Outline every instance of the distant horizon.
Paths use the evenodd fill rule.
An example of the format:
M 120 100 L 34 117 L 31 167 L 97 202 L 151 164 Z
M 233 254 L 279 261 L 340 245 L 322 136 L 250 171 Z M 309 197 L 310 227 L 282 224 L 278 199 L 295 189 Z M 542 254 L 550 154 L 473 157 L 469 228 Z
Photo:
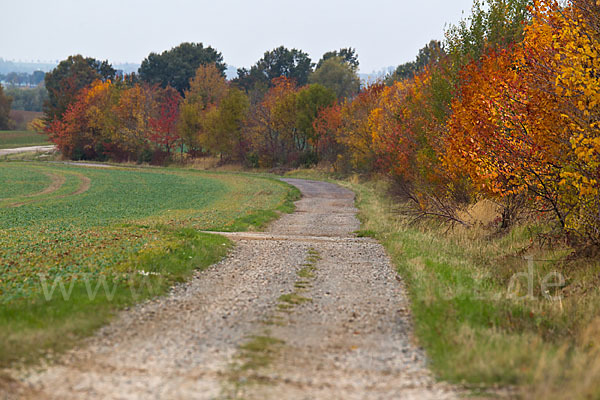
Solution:
M 205 0 L 173 0 L 167 4 L 158 0 L 135 0 L 127 1 L 107 0 L 101 4 L 87 0 L 57 0 L 53 2 L 30 0 L 26 2 L 7 2 L 3 8 L 4 15 L 26 16 L 26 24 L 22 18 L 7 18 L 0 26 L 0 36 L 15 39 L 4 41 L 1 56 L 8 60 L 48 60 L 55 62 L 74 54 L 80 54 L 116 64 L 139 63 L 152 52 L 161 53 L 185 42 L 202 43 L 219 51 L 228 65 L 248 68 L 257 62 L 264 53 L 281 45 L 306 51 L 316 63 L 325 52 L 347 47 L 355 47 L 360 61 L 360 71 L 370 73 L 413 60 L 420 49 L 433 39 L 443 39 L 445 25 L 458 23 L 471 9 L 473 0 L 446 1 L 440 0 L 428 0 L 417 3 L 392 0 L 372 0 L 367 4 L 361 0 L 307 0 L 301 3 L 291 1 L 271 0 L 212 2 Z
M 7 63 L 24 64 L 29 65 L 44 65 L 48 66 L 50 65 L 55 66 L 63 60 L 31 60 L 33 61 L 8 59 L 0 56 L 0 61 Z M 363 72 L 359 71 L 359 76 L 368 77 L 379 76 L 387 72 L 390 72 L 398 66 L 396 65 L 389 65 L 391 66 L 384 67 L 368 72 Z M 113 62 L 109 60 L 107 61 L 114 67 L 129 65 L 134 66 L 138 69 L 141 63 L 129 62 Z M 227 69 L 235 69 L 237 74 L 237 69 L 242 67 L 227 64 Z M 229 75 L 226 70 L 227 78 L 230 79 L 234 79 Z M 3 73 L 1 67 L 0 69 L 0 73 Z M 81 56 L 88 57 L 86 54 Z M 10 72 L 19 72 L 17 71 L 7 71 Z M 49 72 L 41 69 L 44 72 Z
M 101 58 L 86 54 L 78 53 L 74 53 L 62 59 L 38 60 L 10 59 L 0 56 L 0 60 L 7 62 L 27 64 L 40 64 L 57 65 L 67 57 L 79 54 L 85 57 L 91 57 L 103 61 L 108 61 L 112 66 L 119 65 L 135 65 L 140 66 L 143 59 L 139 62 L 129 61 L 113 61 L 110 59 Z M 359 65 L 359 74 L 370 74 L 377 73 L 402 64 L 402 62 L 394 65 L 389 65 L 374 69 L 368 72 L 363 71 Z M 239 66 L 226 63 L 227 67 L 242 68 L 249 68 L 255 64 L 249 65 Z M 417 54 L 416 52 L 413 59 L 406 60 L 405 62 L 409 62 L 416 58 Z M 311 58 L 312 61 L 316 64 L 320 58 L 315 60 Z M 335 51 L 340 49 L 331 49 Z M 423 47 L 427 44 L 428 43 L 424 43 Z M 265 50 L 266 52 L 273 49 Z

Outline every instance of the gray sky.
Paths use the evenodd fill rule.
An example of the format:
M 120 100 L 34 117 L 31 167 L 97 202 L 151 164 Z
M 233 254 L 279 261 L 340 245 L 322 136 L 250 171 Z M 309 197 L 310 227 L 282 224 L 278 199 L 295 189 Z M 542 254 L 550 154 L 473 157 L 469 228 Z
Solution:
M 0 58 L 26 61 L 63 59 L 77 53 L 114 62 L 141 62 L 151 51 L 161 52 L 185 41 L 200 42 L 212 46 L 222 53 L 226 63 L 239 67 L 253 65 L 264 52 L 280 45 L 299 48 L 309 53 L 313 61 L 317 61 L 324 52 L 350 46 L 356 48 L 361 62 L 361 72 L 368 72 L 412 60 L 419 49 L 431 39 L 442 39 L 445 23 L 458 23 L 464 10 L 467 15 L 473 0 L 423 0 L 419 1 L 389 0 L 246 0 L 213 1 L 199 0 L 3 0 L 0 27 Z

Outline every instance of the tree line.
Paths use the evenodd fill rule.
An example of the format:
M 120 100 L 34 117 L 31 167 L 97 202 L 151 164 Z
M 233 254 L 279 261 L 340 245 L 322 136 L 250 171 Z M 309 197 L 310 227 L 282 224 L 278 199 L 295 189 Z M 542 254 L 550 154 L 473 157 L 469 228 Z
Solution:
M 79 56 L 70 57 L 45 77 L 50 99 L 46 108 L 47 131 L 68 158 L 104 158 L 162 162 L 175 156 L 190 157 L 211 154 L 224 160 L 262 167 L 310 165 L 324 161 L 340 172 L 382 173 L 394 181 L 399 192 L 413 203 L 419 215 L 443 218 L 468 225 L 459 212 L 480 199 L 491 199 L 502 208 L 501 229 L 513 224 L 525 210 L 552 221 L 571 244 L 600 245 L 600 125 L 597 118 L 600 111 L 600 6 L 593 0 L 556 1 L 552 0 L 476 0 L 470 16 L 446 30 L 445 40 L 429 42 L 412 62 L 401 65 L 383 81 L 361 87 L 357 76 L 358 58 L 353 48 L 328 52 L 315 64 L 303 51 L 281 47 L 268 52 L 249 69 L 239 69 L 237 79 L 226 81 L 222 55 L 211 47 L 186 43 L 161 54 L 150 54 L 137 74 L 119 79 L 108 64 Z
M 351 98 L 359 92 L 358 59 L 354 49 L 349 48 L 328 52 L 316 65 L 303 51 L 281 47 L 268 52 L 248 70 L 240 69 L 238 78 L 227 82 L 224 73 L 226 68 L 221 53 L 200 43 L 184 43 L 160 54 L 152 53 L 141 63 L 138 73 L 120 77 L 108 62 L 76 55 L 64 60 L 44 78 L 48 96 L 44 109 L 47 134 L 59 147 L 65 157 L 79 159 L 110 159 L 160 163 L 170 160 L 209 155 L 220 157 L 223 161 L 238 161 L 250 166 L 307 165 L 318 161 L 318 143 L 313 124 L 320 110 L 347 98 Z
M 45 72 L 37 70 L 31 73 L 21 72 L 11 72 L 4 74 L 0 74 L 0 82 L 4 82 L 9 85 L 18 86 L 27 86 L 29 87 L 38 85 L 44 81 Z

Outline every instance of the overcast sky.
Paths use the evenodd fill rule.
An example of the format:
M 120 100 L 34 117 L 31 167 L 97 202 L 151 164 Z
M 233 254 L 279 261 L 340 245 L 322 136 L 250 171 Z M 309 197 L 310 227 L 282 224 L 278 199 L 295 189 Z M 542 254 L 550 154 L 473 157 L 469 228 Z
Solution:
M 361 71 L 366 73 L 412 60 L 419 49 L 431 39 L 442 39 L 445 24 L 459 22 L 463 12 L 468 13 L 473 0 L 297 0 L 293 1 L 283 0 L 161 0 L 3 0 L 0 27 L 0 58 L 28 61 L 63 59 L 77 53 L 117 63 L 124 62 L 140 63 L 150 52 L 161 52 L 185 41 L 202 43 L 212 46 L 222 53 L 227 64 L 239 67 L 253 65 L 264 52 L 280 45 L 302 49 L 316 62 L 325 51 L 351 46 L 357 49 L 361 65 Z

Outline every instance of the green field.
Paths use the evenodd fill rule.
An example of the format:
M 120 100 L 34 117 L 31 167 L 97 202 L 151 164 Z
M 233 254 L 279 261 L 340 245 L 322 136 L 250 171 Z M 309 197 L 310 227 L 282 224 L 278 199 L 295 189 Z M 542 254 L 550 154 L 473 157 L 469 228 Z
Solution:
M 30 146 L 44 145 L 48 145 L 51 143 L 48 140 L 47 136 L 31 131 L 0 131 L 0 149 L 14 148 Z
M 183 280 L 195 269 L 205 267 L 217 261 L 226 254 L 230 242 L 223 237 L 199 233 L 198 230 L 234 230 L 257 229 L 277 216 L 277 211 L 292 211 L 291 200 L 298 195 L 297 190 L 275 180 L 228 173 L 207 173 L 183 169 L 94 168 L 57 164 L 6 162 L 0 164 L 0 326 L 0 366 L 22 358 L 33 359 L 44 349 L 61 349 L 77 338 L 88 334 L 108 320 L 115 310 L 142 298 L 162 293 L 175 282 Z M 100 295 L 90 298 L 88 289 L 104 282 L 117 289 L 114 296 Z M 56 285 L 52 296 L 48 297 L 52 285 Z M 61 288 L 69 295 L 64 297 Z

